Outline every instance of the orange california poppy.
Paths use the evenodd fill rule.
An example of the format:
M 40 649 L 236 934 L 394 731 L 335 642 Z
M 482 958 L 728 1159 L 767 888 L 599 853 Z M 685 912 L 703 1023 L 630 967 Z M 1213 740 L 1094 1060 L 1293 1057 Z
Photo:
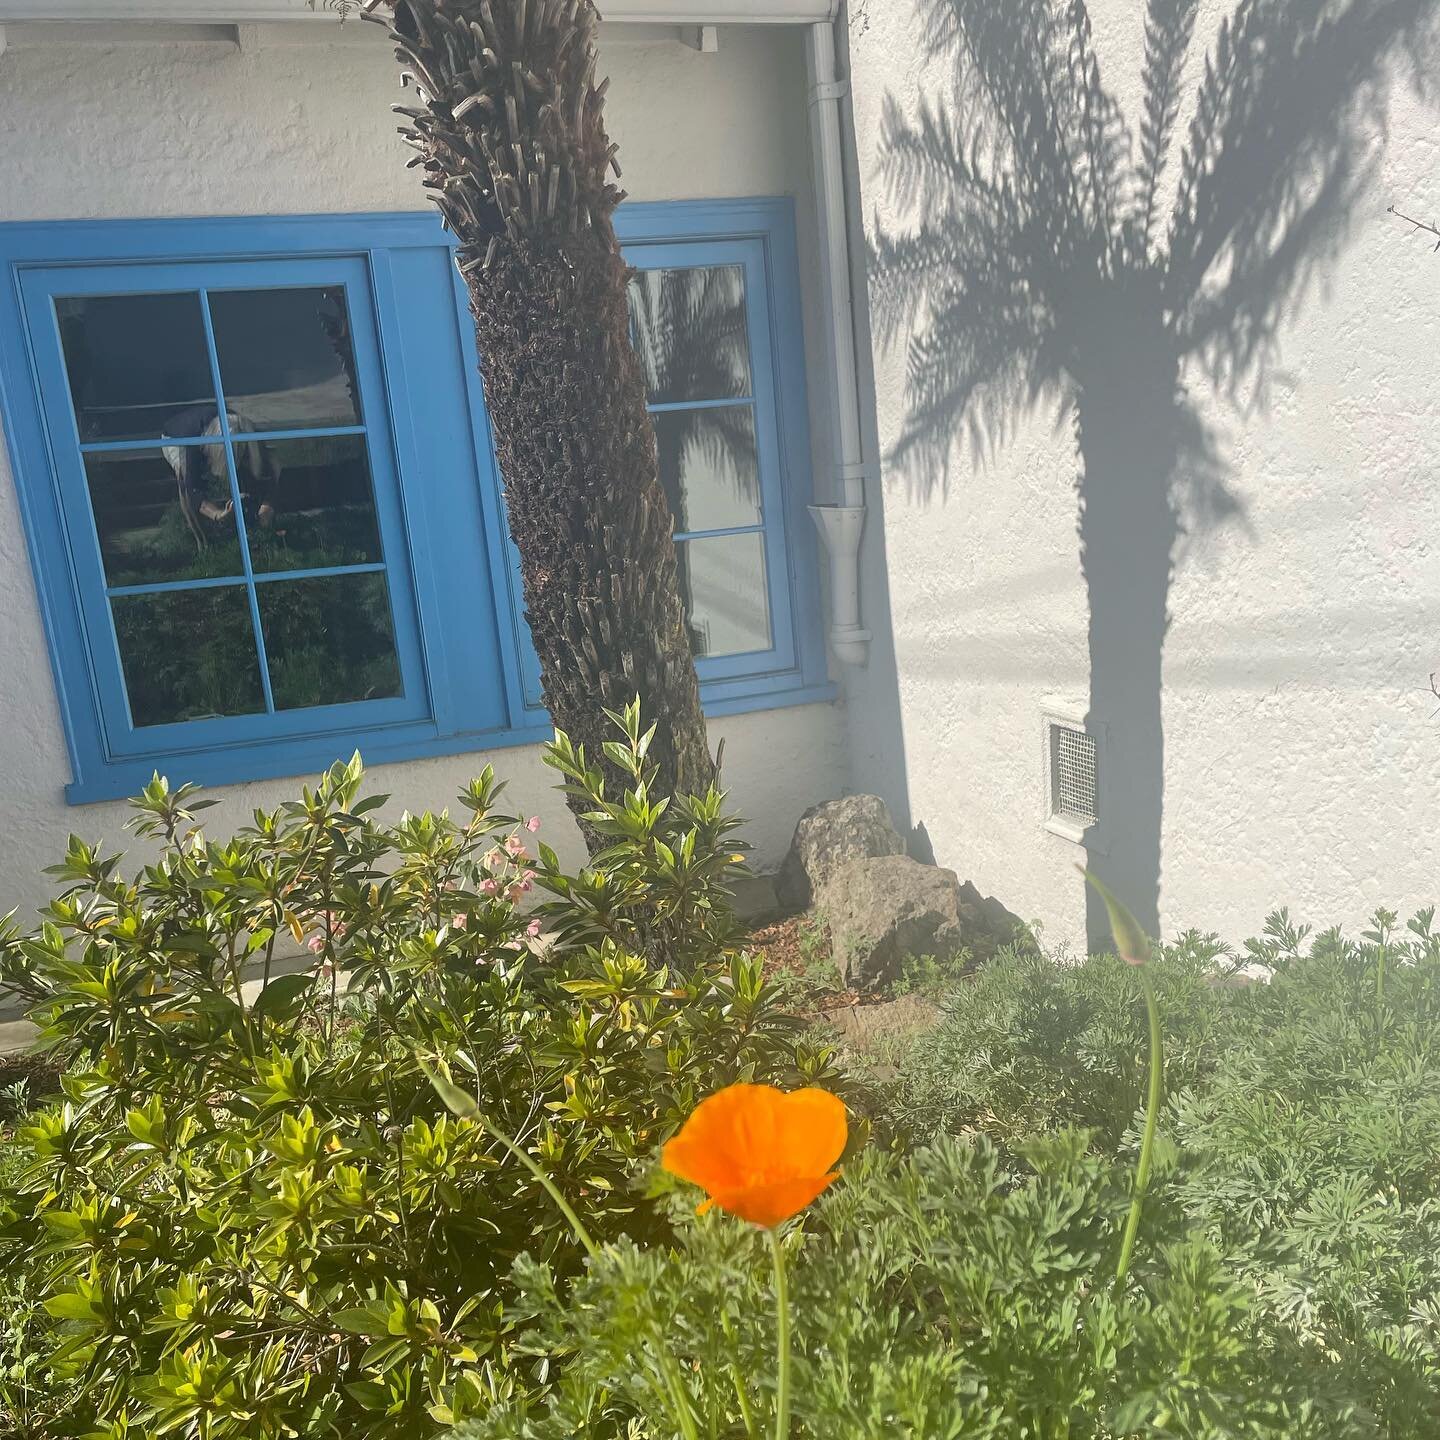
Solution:
M 715 1205 L 757 1226 L 773 1229 L 803 1210 L 838 1176 L 834 1168 L 847 1143 L 847 1116 L 844 1104 L 830 1093 L 812 1087 L 788 1094 L 766 1085 L 734 1084 L 707 1098 L 696 1108 L 676 1137 L 663 1146 L 662 1165 L 666 1170 L 703 1188 L 710 1198 L 699 1207 L 701 1214 Z

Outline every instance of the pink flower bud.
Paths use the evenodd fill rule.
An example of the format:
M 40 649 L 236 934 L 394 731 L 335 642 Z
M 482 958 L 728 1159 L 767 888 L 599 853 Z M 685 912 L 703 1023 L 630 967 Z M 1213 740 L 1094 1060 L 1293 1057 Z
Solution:
M 503 868 L 506 863 L 506 853 L 498 847 L 494 847 L 485 854 L 482 862 L 488 870 L 495 871 Z
M 533 834 L 538 833 L 541 826 L 541 818 L 537 815 L 529 818 L 526 822 L 526 829 Z
M 313 953 L 319 955 L 325 948 L 325 937 L 321 934 L 316 934 L 309 939 L 307 943 L 307 948 Z
M 527 927 L 526 933 L 530 938 L 535 938 L 540 935 L 542 927 L 540 919 L 533 919 Z
M 479 890 L 484 895 L 493 897 L 499 893 L 500 886 L 498 881 L 492 878 L 487 878 L 480 883 Z
M 524 841 L 517 835 L 511 835 L 505 842 L 505 850 L 511 856 L 517 859 L 528 858 L 528 852 Z

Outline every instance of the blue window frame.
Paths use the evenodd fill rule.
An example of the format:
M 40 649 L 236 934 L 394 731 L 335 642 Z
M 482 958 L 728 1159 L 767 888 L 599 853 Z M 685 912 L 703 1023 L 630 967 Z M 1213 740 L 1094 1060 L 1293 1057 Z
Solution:
M 372 763 L 532 741 L 549 734 L 465 308 L 448 238 L 431 216 L 395 215 L 0 225 L 0 397 L 73 765 L 72 802 L 130 794 L 156 769 L 207 783 L 307 772 L 358 746 Z M 619 227 L 636 275 L 632 305 L 672 507 L 706 708 L 712 714 L 827 698 L 814 550 L 803 514 L 809 462 L 796 252 L 788 200 L 626 206 Z

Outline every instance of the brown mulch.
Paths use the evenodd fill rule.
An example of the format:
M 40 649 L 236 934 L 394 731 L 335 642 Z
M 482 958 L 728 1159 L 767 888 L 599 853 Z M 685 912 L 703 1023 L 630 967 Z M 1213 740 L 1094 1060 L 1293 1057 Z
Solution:
M 807 973 L 810 959 L 802 939 L 808 932 L 817 931 L 824 933 L 824 926 L 810 915 L 800 914 L 756 928 L 750 935 L 751 948 L 762 956 L 769 971 L 792 976 L 803 982 L 814 979 Z M 874 1003 L 882 997 L 863 993 L 855 989 L 811 990 L 805 1010 L 827 1017 L 838 1011 Z M 828 933 L 823 942 L 828 950 Z M 813 955 L 814 945 L 811 941 L 810 949 Z

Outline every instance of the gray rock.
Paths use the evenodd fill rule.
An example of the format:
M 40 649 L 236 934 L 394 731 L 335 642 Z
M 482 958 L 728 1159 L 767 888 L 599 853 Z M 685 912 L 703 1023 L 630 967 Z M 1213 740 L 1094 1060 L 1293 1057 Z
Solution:
M 981 896 L 970 882 L 961 883 L 953 871 L 923 864 L 904 856 L 896 855 L 850 861 L 831 877 L 817 897 L 817 908 L 830 927 L 835 962 L 849 985 L 868 990 L 895 980 L 906 957 L 932 956 L 943 963 L 963 956 L 978 964 L 1012 939 L 1023 924 L 996 900 Z
M 798 822 L 790 849 L 777 877 L 776 888 L 779 901 L 790 910 L 798 911 L 807 908 L 830 880 L 846 864 L 867 858 L 905 855 L 905 842 L 896 830 L 884 801 L 875 795 L 855 795 L 817 805 L 806 811 Z

